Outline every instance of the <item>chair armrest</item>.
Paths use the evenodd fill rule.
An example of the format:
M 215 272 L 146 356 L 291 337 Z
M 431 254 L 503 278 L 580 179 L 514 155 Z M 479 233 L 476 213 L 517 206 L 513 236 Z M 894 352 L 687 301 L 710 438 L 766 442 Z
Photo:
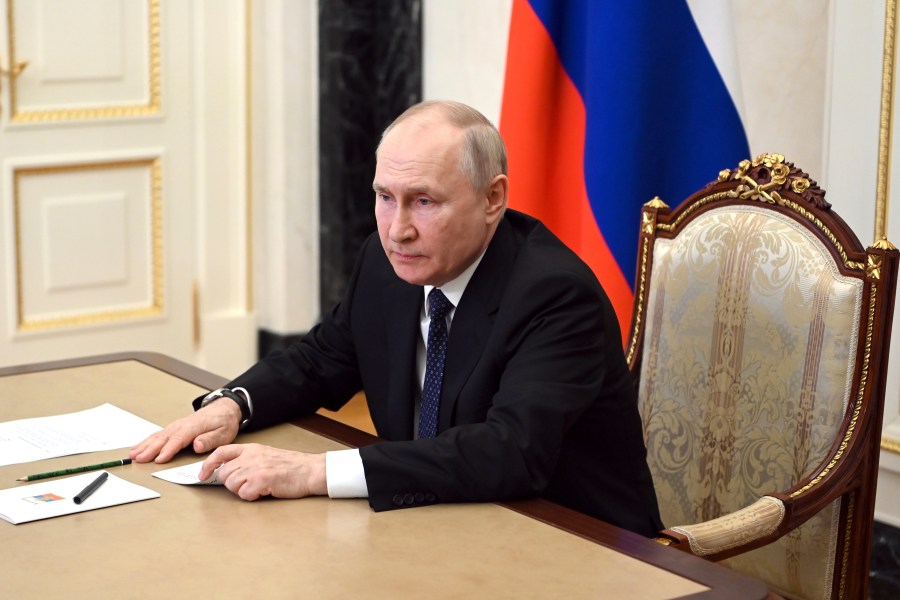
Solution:
M 784 519 L 785 509 L 782 500 L 769 496 L 764 496 L 750 506 L 708 521 L 696 524 L 672 527 L 668 530 L 687 537 L 692 553 L 698 556 L 710 556 L 754 541 L 769 535 L 775 531 Z

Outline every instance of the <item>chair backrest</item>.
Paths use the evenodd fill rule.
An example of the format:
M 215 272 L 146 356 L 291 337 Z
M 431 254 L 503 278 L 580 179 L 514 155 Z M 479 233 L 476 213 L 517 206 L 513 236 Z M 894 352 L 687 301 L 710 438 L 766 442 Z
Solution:
M 764 496 L 772 496 L 785 512 L 776 529 L 751 539 L 728 538 L 727 546 L 708 554 L 736 569 L 760 577 L 785 596 L 804 598 L 852 597 L 867 581 L 886 367 L 898 253 L 887 241 L 866 250 L 824 199 L 824 190 L 780 155 L 765 155 L 727 171 L 672 212 L 659 199 L 646 204 L 642 216 L 635 308 L 628 360 L 639 382 L 639 400 L 648 454 L 664 523 L 669 527 L 707 522 L 749 506 Z

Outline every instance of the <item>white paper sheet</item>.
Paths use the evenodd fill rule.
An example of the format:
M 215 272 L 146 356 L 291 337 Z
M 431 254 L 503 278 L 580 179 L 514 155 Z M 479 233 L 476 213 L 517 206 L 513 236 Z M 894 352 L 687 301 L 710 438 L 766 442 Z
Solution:
M 11 523 L 16 524 L 81 512 L 160 497 L 159 493 L 110 474 L 105 482 L 79 505 L 74 502 L 74 497 L 105 471 L 96 471 L 66 478 L 43 481 L 38 483 L 0 490 L 0 518 Z
M 217 478 L 218 470 L 217 468 L 211 476 L 204 480 L 200 480 L 198 476 L 204 461 L 197 462 L 152 473 L 153 476 L 170 482 L 182 485 L 225 485 Z
M 15 464 L 56 457 L 133 446 L 161 427 L 107 403 L 94 408 L 78 412 L 46 417 L 25 419 L 0 423 L 0 466 Z

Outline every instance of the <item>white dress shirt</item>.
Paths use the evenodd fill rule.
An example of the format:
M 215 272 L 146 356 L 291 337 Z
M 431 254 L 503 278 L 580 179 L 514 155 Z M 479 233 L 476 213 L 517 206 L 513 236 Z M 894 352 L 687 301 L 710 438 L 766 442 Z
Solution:
M 358 449 L 326 452 L 326 477 L 329 498 L 359 498 L 368 497 L 368 490 L 363 465 Z M 418 341 L 416 364 L 418 379 L 418 392 L 415 404 L 414 423 L 414 436 L 417 437 L 422 388 L 424 383 L 426 356 L 426 342 L 430 320 L 426 307 L 428 295 L 435 286 L 426 285 L 423 290 L 424 300 L 420 314 L 420 325 L 421 335 Z M 466 270 L 453 280 L 440 287 L 445 296 L 453 306 L 446 318 L 449 333 L 455 311 L 472 276 L 483 258 L 483 252 Z

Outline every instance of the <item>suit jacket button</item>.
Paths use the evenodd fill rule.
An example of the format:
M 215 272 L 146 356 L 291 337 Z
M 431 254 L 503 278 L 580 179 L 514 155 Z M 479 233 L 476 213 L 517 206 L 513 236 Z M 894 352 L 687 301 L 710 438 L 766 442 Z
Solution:
M 398 506 L 402 506 L 403 504 L 403 497 L 398 494 L 393 496 L 392 501 L 394 505 Z
M 408 493 L 404 495 L 403 499 L 403 503 L 409 505 L 413 503 L 414 501 L 414 497 L 412 493 Z
M 435 502 L 436 500 L 436 496 L 432 493 L 428 492 L 430 493 L 426 493 L 424 497 L 427 502 Z
M 415 494 L 415 502 L 419 503 L 423 502 L 425 497 L 423 493 L 419 492 Z

